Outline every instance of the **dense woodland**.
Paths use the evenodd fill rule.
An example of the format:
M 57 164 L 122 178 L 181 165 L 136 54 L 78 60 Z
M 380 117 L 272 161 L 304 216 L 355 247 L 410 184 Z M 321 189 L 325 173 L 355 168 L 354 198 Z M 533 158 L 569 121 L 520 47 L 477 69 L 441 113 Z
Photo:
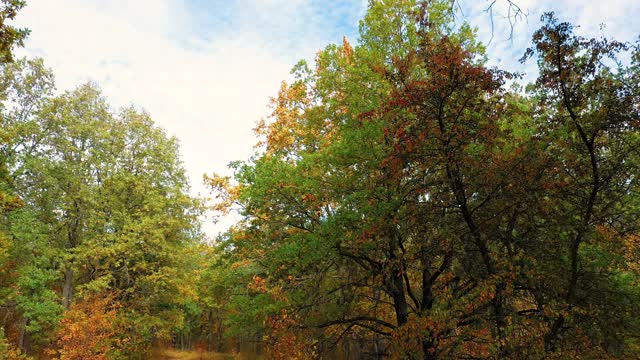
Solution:
M 547 12 L 520 61 L 537 63 L 539 74 L 534 83 L 520 86 L 521 75 L 486 66 L 489 56 L 471 28 L 459 20 L 453 1 L 399 0 L 370 2 L 357 43 L 330 44 L 318 53 L 314 64 L 298 63 L 271 102 L 272 114 L 256 126 L 256 153 L 249 159 L 232 163 L 233 177 L 207 176 L 213 199 L 209 204 L 190 195 L 177 141 L 155 125 L 148 114 L 134 107 L 114 110 L 92 82 L 67 91 L 55 89 L 54 76 L 42 59 L 15 59 L 11 49 L 22 44 L 29 31 L 7 25 L 25 4 L 19 0 L 2 0 L 0 16 L 0 359 L 147 359 L 155 347 L 206 350 L 278 359 L 448 359 L 637 358 L 640 346 L 640 43 L 584 38 L 569 24 Z M 213 241 L 200 231 L 201 214 L 207 209 L 240 214 L 237 224 Z

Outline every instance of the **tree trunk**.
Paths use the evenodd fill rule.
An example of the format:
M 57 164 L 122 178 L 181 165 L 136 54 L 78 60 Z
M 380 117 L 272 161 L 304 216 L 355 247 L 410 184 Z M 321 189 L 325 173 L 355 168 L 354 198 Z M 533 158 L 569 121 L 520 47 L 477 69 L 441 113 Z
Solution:
M 404 283 L 401 273 L 399 269 L 394 269 L 388 282 L 389 286 L 388 287 L 392 297 L 395 311 L 396 315 L 397 326 L 400 327 L 408 322 L 408 304 L 406 298 Z
M 29 346 L 28 335 L 26 331 L 26 327 L 29 323 L 29 319 L 25 318 L 21 321 L 20 328 L 20 332 L 18 342 L 18 347 L 23 353 L 28 354 L 29 352 Z
M 207 324 L 208 322 L 207 331 L 207 351 L 210 352 L 213 350 L 213 310 L 210 309 L 208 312 L 208 319 Z
M 62 295 L 63 299 L 63 304 L 65 309 L 69 309 L 72 300 L 73 294 L 73 269 L 69 267 L 65 271 L 65 282 Z
M 223 350 L 223 320 L 219 310 L 218 309 L 217 316 L 217 320 L 216 341 L 216 351 L 222 352 Z
M 396 316 L 397 326 L 400 327 L 407 323 L 408 319 L 408 305 L 406 297 L 406 292 L 401 265 L 396 263 L 392 265 L 391 273 L 389 279 L 385 281 L 387 290 L 392 299 Z M 396 254 L 396 251 L 399 246 L 400 242 L 399 236 L 395 232 L 395 230 L 391 230 L 392 234 L 388 246 L 388 256 L 391 263 L 397 262 L 398 258 Z

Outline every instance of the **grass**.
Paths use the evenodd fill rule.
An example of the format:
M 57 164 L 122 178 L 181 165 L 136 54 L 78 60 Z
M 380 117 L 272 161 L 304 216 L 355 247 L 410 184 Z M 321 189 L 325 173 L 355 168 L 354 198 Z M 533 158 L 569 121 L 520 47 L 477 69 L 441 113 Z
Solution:
M 249 356 L 242 354 L 234 354 L 211 352 L 187 351 L 181 351 L 170 349 L 156 349 L 153 353 L 153 359 L 164 360 L 244 360 L 251 358 Z

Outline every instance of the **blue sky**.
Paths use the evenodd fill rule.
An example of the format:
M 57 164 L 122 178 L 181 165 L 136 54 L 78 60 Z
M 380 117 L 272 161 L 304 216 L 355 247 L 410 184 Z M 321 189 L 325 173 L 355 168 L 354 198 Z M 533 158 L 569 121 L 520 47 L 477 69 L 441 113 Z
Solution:
M 204 173 L 227 173 L 228 162 L 249 157 L 255 140 L 252 130 L 258 120 L 268 114 L 268 98 L 275 95 L 281 81 L 288 78 L 290 69 L 300 58 L 313 59 L 315 53 L 330 42 L 340 42 L 344 34 L 355 44 L 359 20 L 366 10 L 366 0 L 57 0 L 28 0 L 28 6 L 18 14 L 18 22 L 33 31 L 20 55 L 44 57 L 46 65 L 54 69 L 59 90 L 69 90 L 88 80 L 98 82 L 114 108 L 134 104 L 149 111 L 156 122 L 181 141 L 183 158 L 195 193 L 207 194 L 201 180 Z M 517 23 L 513 39 L 508 40 L 508 22 L 504 20 L 506 0 L 498 0 L 496 4 L 494 37 L 488 50 L 491 64 L 520 71 L 534 68 L 533 61 L 524 67 L 516 62 L 529 44 L 530 35 L 539 25 L 541 12 L 555 9 L 560 17 L 583 26 L 577 31 L 588 36 L 600 36 L 599 23 L 607 23 L 604 35 L 633 42 L 640 33 L 640 3 L 636 0 L 584 1 L 576 0 L 515 0 L 528 15 Z M 461 0 L 466 20 L 479 28 L 479 38 L 486 42 L 491 38 L 488 13 L 482 12 L 490 2 L 483 0 Z M 204 228 L 212 235 L 226 227 L 233 219 L 226 219 L 216 226 L 209 224 Z
M 517 60 L 523 55 L 524 51 L 530 44 L 532 33 L 541 26 L 540 18 L 544 12 L 553 11 L 560 21 L 568 21 L 576 26 L 575 33 L 585 37 L 599 37 L 603 36 L 615 38 L 621 41 L 635 41 L 640 35 L 640 2 L 636 0 L 613 0 L 605 1 L 583 0 L 523 0 L 515 1 L 528 16 L 518 19 L 514 28 L 513 37 L 509 40 L 510 30 L 510 23 L 503 18 L 507 11 L 507 2 L 498 0 L 494 13 L 494 35 L 492 40 L 488 13 L 484 11 L 487 7 L 488 1 L 463 1 L 465 13 L 469 22 L 478 29 L 478 36 L 484 43 L 491 41 L 488 51 L 490 63 L 504 68 L 511 71 L 526 71 L 529 76 L 525 79 L 534 80 L 536 71 L 535 61 L 530 60 L 524 65 L 520 64 Z M 601 23 L 606 26 L 601 30 Z
M 364 13 L 365 5 L 363 1 L 345 0 L 331 1 L 329 7 L 327 2 L 319 0 L 301 1 L 285 1 L 281 0 L 259 1 L 243 0 L 231 1 L 211 0 L 188 0 L 183 3 L 184 9 L 190 14 L 189 21 L 184 30 L 200 40 L 213 41 L 221 34 L 253 33 L 263 41 L 264 45 L 285 53 L 289 56 L 296 56 L 295 50 L 306 42 L 322 41 L 326 42 L 339 39 L 344 35 L 355 36 L 356 32 L 356 25 Z

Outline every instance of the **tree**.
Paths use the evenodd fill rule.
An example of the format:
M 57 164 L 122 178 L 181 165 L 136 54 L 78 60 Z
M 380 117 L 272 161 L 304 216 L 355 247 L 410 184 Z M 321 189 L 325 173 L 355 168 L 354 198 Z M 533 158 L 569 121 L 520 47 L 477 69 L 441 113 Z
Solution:
M 122 329 L 117 316 L 119 305 L 114 299 L 114 294 L 98 293 L 88 297 L 79 302 L 75 303 L 62 320 L 59 335 L 58 345 L 60 349 L 58 352 L 60 360 L 92 359 L 101 360 L 121 358 L 118 349 L 122 347 L 120 342 L 126 342 L 127 338 L 122 338 Z
M 24 1 L 16 0 L 3 0 L 0 6 L 0 64 L 5 65 L 13 60 L 12 50 L 15 45 L 22 46 L 24 40 L 28 34 L 28 30 L 24 29 L 18 29 L 10 25 L 6 24 L 7 20 L 13 20 L 21 8 L 25 5 Z M 12 193 L 11 186 L 10 176 L 7 163 L 7 152 L 8 148 L 12 142 L 14 135 L 11 130 L 11 127 L 7 126 L 5 119 L 1 119 L 2 129 L 0 132 L 0 145 L 2 146 L 0 152 L 0 217 L 4 217 L 8 212 L 19 208 L 22 204 L 21 200 Z M 3 220 L 0 224 L 0 267 L 4 266 L 10 244 L 5 227 L 6 225 Z M 5 96 L 8 84 L 3 84 L 3 94 Z
M 122 308 L 117 314 L 131 338 L 120 350 L 128 356 L 144 353 L 155 339 L 171 339 L 172 332 L 185 317 L 195 294 L 190 276 L 200 235 L 197 224 L 200 202 L 188 195 L 188 185 L 178 153 L 178 143 L 154 125 L 148 114 L 129 107 L 116 115 L 109 107 L 95 84 L 86 84 L 56 97 L 51 96 L 52 83 L 50 73 L 37 61 L 20 61 L 5 68 L 6 97 L 11 107 L 3 109 L 3 132 L 11 140 L 1 147 L 12 192 L 19 196 L 22 207 L 5 215 L 2 223 L 8 234 L 3 240 L 2 264 L 3 304 L 6 317 L 20 333 L 16 342 L 23 351 L 36 353 L 55 342 L 56 329 L 64 311 L 70 309 L 76 296 L 83 300 L 87 293 L 117 291 Z
M 616 59 L 617 53 L 628 50 L 629 45 L 605 39 L 586 39 L 573 35 L 571 24 L 560 22 L 550 13 L 543 16 L 544 26 L 534 34 L 534 46 L 525 56 L 537 55 L 541 75 L 536 83 L 540 109 L 544 107 L 549 125 L 546 132 L 563 138 L 563 142 L 558 141 L 554 151 L 559 158 L 572 160 L 569 166 L 564 165 L 562 177 L 566 184 L 554 194 L 559 201 L 556 205 L 559 214 L 573 214 L 556 217 L 554 228 L 565 236 L 558 250 L 568 260 L 563 267 L 566 274 L 561 282 L 565 291 L 558 295 L 559 309 L 545 338 L 547 350 L 555 350 L 559 345 L 560 334 L 570 329 L 594 327 L 583 322 L 600 322 L 593 331 L 605 347 L 619 350 L 628 331 L 635 332 L 637 324 L 629 323 L 629 316 L 599 319 L 590 313 L 596 312 L 624 314 L 634 313 L 629 306 L 638 299 L 638 289 L 628 282 L 633 276 L 628 271 L 628 264 L 616 261 L 615 243 L 621 244 L 625 238 L 637 236 L 637 184 L 638 108 L 639 90 L 629 82 L 637 76 L 636 69 L 623 67 Z M 609 263 L 610 269 L 602 269 L 603 263 Z M 614 60 L 614 66 L 607 64 L 607 59 Z M 579 314 L 581 307 L 588 315 Z
M 27 3 L 23 0 L 3 0 L 0 4 L 0 63 L 4 63 L 11 62 L 13 59 L 12 51 L 15 46 L 24 46 L 24 39 L 29 35 L 29 30 L 17 28 L 6 23 L 9 21 L 14 20 L 19 10 L 21 10 Z
M 273 119 L 258 126 L 259 150 L 249 161 L 234 163 L 235 179 L 214 177 L 208 180 L 225 207 L 236 203 L 244 217 L 227 241 L 227 249 L 252 275 L 247 284 L 248 294 L 235 304 L 255 316 L 280 350 L 283 340 L 307 354 L 393 354 L 409 358 L 470 357 L 621 356 L 627 352 L 638 327 L 634 315 L 638 302 L 637 274 L 620 251 L 637 233 L 637 156 L 638 92 L 634 80 L 638 68 L 606 65 L 605 59 L 629 46 L 608 40 L 587 40 L 571 35 L 571 27 L 547 16 L 529 54 L 539 54 L 540 78 L 528 94 L 504 85 L 518 76 L 485 66 L 485 52 L 467 25 L 454 26 L 450 2 L 399 1 L 372 2 L 361 26 L 359 45 L 330 45 L 319 53 L 313 71 L 303 62 L 294 67 L 295 82 L 283 85 L 273 103 Z M 286 356 L 301 356 L 296 350 Z
M 14 324 L 19 324 L 17 344 L 22 348 L 28 348 L 29 329 L 50 329 L 56 322 L 60 312 L 55 293 L 48 288 L 53 283 L 52 262 L 55 251 L 50 250 L 44 223 L 40 222 L 37 209 L 24 199 L 23 187 L 18 179 L 26 170 L 27 164 L 31 161 L 41 137 L 41 130 L 35 115 L 44 105 L 44 99 L 52 94 L 53 86 L 52 75 L 43 65 L 42 60 L 20 60 L 3 66 L 2 87 L 2 97 L 3 101 L 1 121 L 3 142 L 0 146 L 0 155 L 3 171 L 3 176 L 0 184 L 7 206 L 3 208 L 0 223 L 0 236 L 3 256 L 0 260 L 1 280 L 3 285 L 2 300 L 5 322 L 12 319 Z M 18 319 L 14 311 L 32 315 Z M 12 332 L 17 329 L 11 326 L 6 328 Z M 46 342 L 45 338 L 35 339 Z

